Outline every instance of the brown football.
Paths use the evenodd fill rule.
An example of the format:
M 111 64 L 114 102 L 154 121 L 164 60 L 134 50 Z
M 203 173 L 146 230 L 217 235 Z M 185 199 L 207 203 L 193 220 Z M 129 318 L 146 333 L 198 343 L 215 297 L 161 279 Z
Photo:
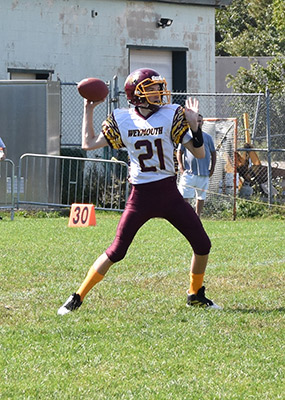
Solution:
M 97 78 L 85 78 L 78 83 L 77 87 L 80 95 L 88 100 L 93 101 L 100 101 L 104 99 L 105 99 L 109 92 L 108 86 L 101 80 Z

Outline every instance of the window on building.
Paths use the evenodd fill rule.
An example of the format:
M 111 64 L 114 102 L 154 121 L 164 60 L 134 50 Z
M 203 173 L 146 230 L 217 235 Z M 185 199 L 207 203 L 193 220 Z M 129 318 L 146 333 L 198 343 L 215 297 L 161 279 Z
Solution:
M 10 75 L 10 80 L 51 80 L 52 78 L 52 74 L 55 72 L 52 70 L 34 70 L 26 69 L 8 68 L 8 72 Z

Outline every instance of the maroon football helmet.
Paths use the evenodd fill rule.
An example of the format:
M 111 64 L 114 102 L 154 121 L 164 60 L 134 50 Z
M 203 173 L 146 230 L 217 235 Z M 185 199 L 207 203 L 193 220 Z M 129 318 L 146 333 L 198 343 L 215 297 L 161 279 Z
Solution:
M 153 108 L 157 108 L 162 105 L 170 103 L 171 99 L 171 92 L 167 88 L 167 84 L 165 78 L 162 78 L 157 71 L 147 68 L 142 68 L 134 71 L 128 76 L 125 82 L 124 86 L 126 95 L 129 103 L 133 105 L 151 109 Z M 154 84 L 160 84 L 160 90 L 148 91 L 144 90 Z M 149 96 L 157 96 L 158 100 L 154 101 L 150 100 Z

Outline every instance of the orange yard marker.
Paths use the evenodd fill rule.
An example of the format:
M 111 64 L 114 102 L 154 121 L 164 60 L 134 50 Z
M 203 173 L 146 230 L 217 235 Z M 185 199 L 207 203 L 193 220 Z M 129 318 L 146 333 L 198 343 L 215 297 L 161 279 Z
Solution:
M 96 225 L 96 221 L 94 205 L 92 204 L 79 204 L 76 203 L 72 204 L 71 209 L 68 226 L 71 227 L 79 227 L 94 226 Z

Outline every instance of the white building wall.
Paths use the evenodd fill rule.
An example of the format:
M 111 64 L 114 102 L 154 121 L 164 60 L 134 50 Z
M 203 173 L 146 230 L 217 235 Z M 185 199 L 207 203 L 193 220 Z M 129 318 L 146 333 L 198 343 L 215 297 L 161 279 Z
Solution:
M 0 0 L 0 30 L 1 34 L 0 49 L 0 79 L 9 79 L 8 68 L 50 70 L 54 70 L 53 80 L 58 78 L 64 82 L 79 81 L 88 76 L 95 76 L 108 81 L 116 74 L 119 78 L 121 88 L 129 70 L 129 50 L 127 46 L 181 48 L 187 48 L 187 87 L 193 92 L 215 92 L 215 7 L 206 6 L 137 1 L 105 0 L 100 1 L 88 0 L 20 0 Z M 174 24 L 164 29 L 155 27 L 159 17 L 172 18 Z

